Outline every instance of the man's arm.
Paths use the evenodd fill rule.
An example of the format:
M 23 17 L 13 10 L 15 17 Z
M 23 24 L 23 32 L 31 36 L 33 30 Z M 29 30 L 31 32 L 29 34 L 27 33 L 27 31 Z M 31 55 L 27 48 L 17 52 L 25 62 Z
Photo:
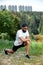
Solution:
M 28 41 L 31 42 L 30 37 L 28 35 L 26 38 L 20 37 L 20 40 L 24 42 Z
M 21 37 L 20 38 L 20 39 L 23 43 L 25 40 L 25 38 Z

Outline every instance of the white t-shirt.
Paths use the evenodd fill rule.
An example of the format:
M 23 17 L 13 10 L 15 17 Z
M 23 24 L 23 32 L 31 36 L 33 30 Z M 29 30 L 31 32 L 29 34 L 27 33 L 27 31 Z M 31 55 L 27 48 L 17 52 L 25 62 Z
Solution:
M 16 39 L 14 43 L 15 46 L 18 46 L 22 44 L 22 40 L 21 42 L 20 37 L 22 37 L 27 38 L 25 37 L 29 36 L 29 34 L 28 30 L 24 33 L 21 28 L 20 30 L 18 30 L 16 35 Z

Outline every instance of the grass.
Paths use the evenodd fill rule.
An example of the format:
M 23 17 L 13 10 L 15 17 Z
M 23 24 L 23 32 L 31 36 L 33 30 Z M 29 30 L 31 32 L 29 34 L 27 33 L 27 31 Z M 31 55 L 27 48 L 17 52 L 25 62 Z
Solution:
M 43 42 L 35 42 L 33 39 L 32 42 L 30 45 L 30 55 L 39 55 L 43 54 Z M 12 49 L 13 45 L 13 42 L 15 41 L 12 41 L 0 39 L 0 51 L 1 51 L 5 48 L 7 48 Z M 25 51 L 25 46 L 24 48 L 21 48 L 17 51 Z
M 13 42 L 15 41 L 4 40 L 0 39 L 0 65 L 43 65 L 43 42 L 38 42 L 38 43 L 33 40 L 32 41 L 31 45 L 30 46 L 30 57 L 32 58 L 29 59 L 25 58 L 25 47 L 18 49 L 15 53 L 11 55 L 12 54 L 6 55 L 4 54 L 3 50 L 4 48 L 8 48 L 11 49 L 13 45 Z
M 39 55 L 43 54 L 43 42 L 38 42 L 32 41 L 32 43 L 30 49 L 30 54 L 33 55 Z
M 0 39 L 0 51 L 1 51 L 5 48 L 12 48 L 13 44 L 13 41 L 6 40 Z

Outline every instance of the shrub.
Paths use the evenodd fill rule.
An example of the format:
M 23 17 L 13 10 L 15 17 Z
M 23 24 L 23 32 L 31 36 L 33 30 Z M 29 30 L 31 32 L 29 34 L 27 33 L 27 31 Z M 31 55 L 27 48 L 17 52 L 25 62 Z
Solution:
M 15 39 L 15 36 L 17 31 L 20 27 L 19 22 L 20 20 L 18 16 L 17 18 L 17 16 L 12 14 L 12 13 L 5 10 L 6 11 L 1 11 L 0 14 L 0 33 L 6 33 L 7 32 L 10 37 L 10 39 Z M 5 37 L 5 34 L 4 35 Z M 2 34 L 2 36 L 3 36 L 3 35 Z

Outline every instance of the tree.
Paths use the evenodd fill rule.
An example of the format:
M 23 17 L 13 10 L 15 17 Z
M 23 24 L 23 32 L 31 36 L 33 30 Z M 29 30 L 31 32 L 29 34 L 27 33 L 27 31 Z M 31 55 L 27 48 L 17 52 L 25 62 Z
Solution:
M 10 37 L 10 38 L 15 39 L 15 36 L 17 31 L 20 27 L 19 22 L 20 20 L 18 16 L 17 18 L 17 16 L 12 14 L 12 13 L 5 10 L 6 11 L 1 11 L 0 14 L 0 32 L 3 33 L 7 32 Z

